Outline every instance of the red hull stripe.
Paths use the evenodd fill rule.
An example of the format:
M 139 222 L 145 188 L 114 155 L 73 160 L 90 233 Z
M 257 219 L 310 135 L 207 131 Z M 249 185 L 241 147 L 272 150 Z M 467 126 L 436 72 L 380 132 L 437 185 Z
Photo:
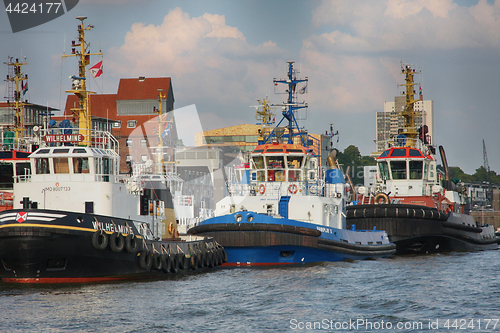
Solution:
M 71 283 L 87 283 L 104 282 L 122 280 L 133 279 L 137 279 L 137 277 L 82 277 L 78 278 L 79 277 L 75 278 L 2 278 L 1 281 L 7 283 L 37 284 L 48 284 Z
M 239 267 L 262 266 L 276 266 L 289 265 L 293 265 L 297 263 L 280 262 L 276 262 L 278 263 L 225 263 L 220 266 L 223 267 Z

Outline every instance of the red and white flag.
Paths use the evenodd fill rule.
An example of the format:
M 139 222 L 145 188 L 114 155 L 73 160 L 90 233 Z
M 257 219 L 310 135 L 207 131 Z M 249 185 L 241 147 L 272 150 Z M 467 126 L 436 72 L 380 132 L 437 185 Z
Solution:
M 95 79 L 96 78 L 103 74 L 102 67 L 102 61 L 100 61 L 89 69 L 89 70 Z

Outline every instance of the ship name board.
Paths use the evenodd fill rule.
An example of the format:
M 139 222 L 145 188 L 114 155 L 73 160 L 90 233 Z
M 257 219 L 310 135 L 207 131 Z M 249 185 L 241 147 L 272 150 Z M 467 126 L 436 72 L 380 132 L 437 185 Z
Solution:
M 105 223 L 94 220 L 92 223 L 95 230 L 101 230 L 109 232 L 117 232 L 123 234 L 134 234 L 132 228 L 128 226 L 122 225 L 117 225 L 113 223 L 109 223 L 107 222 Z
M 84 140 L 84 136 L 81 134 L 48 134 L 42 137 L 43 141 L 44 141 L 48 143 L 62 143 L 77 142 L 81 142 Z

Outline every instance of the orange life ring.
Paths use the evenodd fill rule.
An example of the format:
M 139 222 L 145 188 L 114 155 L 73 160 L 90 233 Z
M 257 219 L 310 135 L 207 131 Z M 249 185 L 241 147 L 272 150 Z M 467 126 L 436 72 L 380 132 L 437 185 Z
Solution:
M 173 235 L 175 228 L 174 230 L 174 226 L 173 222 L 170 222 L 168 226 L 168 233 Z
M 189 205 L 193 204 L 192 203 L 191 197 L 188 197 L 188 201 L 187 199 L 188 205 Z
M 375 195 L 374 200 L 374 204 L 389 204 L 390 200 L 387 194 L 383 193 L 384 192 L 379 192 L 379 193 Z
M 288 191 L 292 194 L 296 194 L 298 190 L 298 188 L 296 184 L 290 184 L 289 189 L 288 187 Z
M 260 184 L 259 188 L 259 192 L 260 194 L 264 194 L 266 189 L 264 184 Z

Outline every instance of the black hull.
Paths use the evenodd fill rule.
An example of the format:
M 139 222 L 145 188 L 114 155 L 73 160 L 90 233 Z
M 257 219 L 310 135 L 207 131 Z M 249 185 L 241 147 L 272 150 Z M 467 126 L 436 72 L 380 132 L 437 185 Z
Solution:
M 185 269 L 195 269 L 203 267 L 211 267 L 222 264 L 224 257 L 224 249 L 211 239 L 202 239 L 190 241 L 175 240 L 161 241 L 153 241 L 142 238 L 130 220 L 70 212 L 41 210 L 15 210 L 0 213 L 0 277 L 3 282 L 26 283 L 79 283 L 134 279 L 162 278 Z M 7 214 L 20 213 L 28 213 L 27 221 L 19 222 L 5 217 Z M 55 215 L 64 216 L 48 221 L 43 221 L 35 214 L 47 216 Z M 121 238 L 116 230 L 129 230 L 131 233 L 121 233 L 126 236 L 130 234 L 129 238 Z M 111 241 L 118 235 L 112 247 Z M 94 224 L 97 220 L 101 224 Z
M 382 230 L 386 231 L 391 242 L 396 243 L 396 254 L 413 254 L 460 251 L 497 250 L 500 238 L 496 237 L 492 229 L 485 226 L 478 226 L 464 225 L 447 221 L 447 215 L 434 209 L 422 206 L 402 205 L 359 205 L 347 207 L 347 228 L 354 227 L 359 230 Z

